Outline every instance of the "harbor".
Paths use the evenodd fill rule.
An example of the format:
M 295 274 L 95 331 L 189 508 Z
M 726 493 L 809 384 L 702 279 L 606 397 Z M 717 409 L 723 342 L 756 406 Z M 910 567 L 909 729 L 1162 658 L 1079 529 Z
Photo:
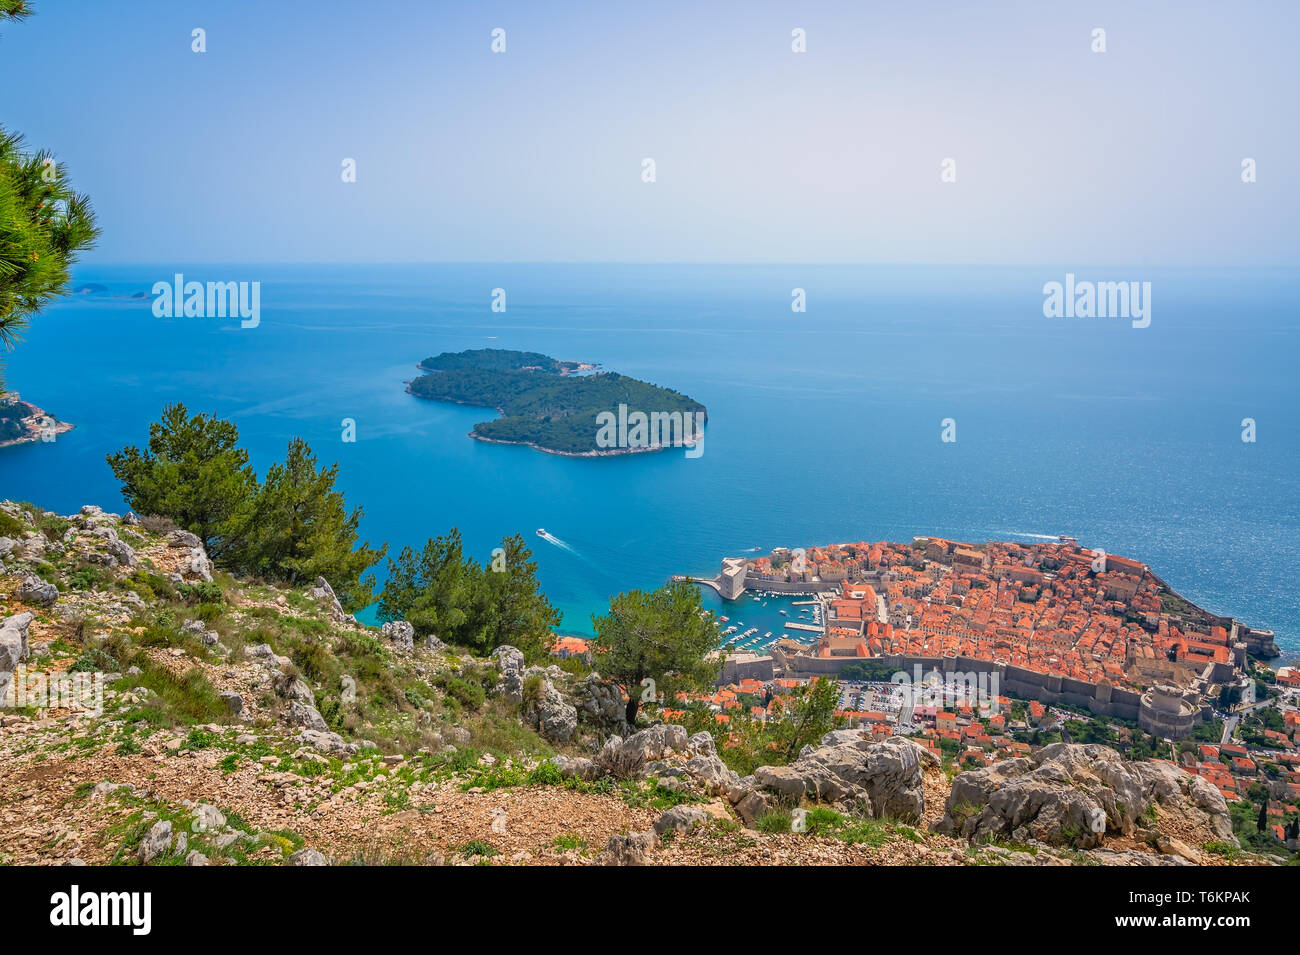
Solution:
M 820 601 L 799 594 L 800 599 L 793 599 L 794 595 L 755 591 L 748 592 L 739 599 L 724 602 L 713 588 L 701 588 L 701 599 L 705 608 L 714 612 L 719 628 L 719 648 L 735 653 L 762 653 L 779 640 L 810 646 L 819 639 L 824 629 L 824 617 Z

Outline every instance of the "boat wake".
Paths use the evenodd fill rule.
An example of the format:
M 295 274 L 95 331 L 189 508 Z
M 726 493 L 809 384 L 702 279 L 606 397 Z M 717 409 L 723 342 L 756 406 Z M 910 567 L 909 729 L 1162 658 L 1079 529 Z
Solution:
M 560 548 L 576 555 L 578 552 L 568 543 L 548 532 L 539 529 L 538 536 L 549 543 Z

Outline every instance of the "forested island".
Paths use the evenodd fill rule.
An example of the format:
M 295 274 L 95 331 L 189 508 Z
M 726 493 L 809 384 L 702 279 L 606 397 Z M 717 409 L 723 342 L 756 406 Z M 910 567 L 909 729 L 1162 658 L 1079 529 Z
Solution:
M 679 392 L 616 373 L 598 371 L 594 365 L 573 361 L 561 361 L 540 353 L 495 349 L 477 349 L 428 357 L 418 366 L 427 373 L 407 384 L 407 391 L 416 397 L 497 409 L 501 418 L 476 424 L 469 436 L 485 441 L 526 445 L 551 453 L 582 456 L 622 454 L 673 447 L 692 446 L 698 442 L 706 413 L 704 405 Z

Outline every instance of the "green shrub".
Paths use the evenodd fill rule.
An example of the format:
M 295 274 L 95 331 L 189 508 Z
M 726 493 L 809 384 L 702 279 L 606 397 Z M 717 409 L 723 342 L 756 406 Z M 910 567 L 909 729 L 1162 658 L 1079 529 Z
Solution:
M 530 704 L 539 704 L 543 700 L 545 680 L 542 673 L 534 673 L 524 678 L 522 689 L 522 704 L 525 708 Z
M 112 579 L 112 575 L 96 565 L 87 564 L 78 568 L 68 576 L 68 586 L 75 590 L 94 590 L 100 588 L 104 584 Z
M 805 817 L 806 831 L 808 835 L 828 835 L 841 827 L 846 818 L 838 812 L 824 807 L 817 807 L 807 812 Z
M 68 669 L 73 672 L 87 672 L 116 673 L 121 671 L 120 663 L 108 653 L 98 647 L 86 650 Z
M 72 525 L 70 521 L 53 514 L 45 513 L 36 522 L 37 529 L 51 542 L 59 541 Z
M 228 720 L 228 712 L 219 695 L 197 667 L 178 677 L 144 659 L 144 673 L 126 680 L 126 686 L 148 688 L 155 694 L 148 704 L 128 713 L 125 718 L 129 722 L 145 721 L 160 726 L 170 726 L 180 723 L 220 723 Z
M 121 579 L 120 585 L 135 592 L 145 600 L 152 601 L 156 599 L 171 600 L 177 600 L 179 595 L 173 583 L 162 575 L 150 572 L 142 568 L 137 568 L 128 576 Z
M 771 834 L 786 833 L 791 832 L 791 815 L 785 810 L 773 809 L 764 813 L 756 819 L 755 826 L 758 831 Z
M 486 695 L 481 685 L 456 678 L 451 678 L 446 681 L 446 692 L 469 710 L 478 710 L 486 700 Z
M 482 841 L 476 840 L 465 843 L 460 847 L 460 851 L 463 857 L 468 858 L 475 856 L 491 857 L 499 854 L 499 851 L 489 844 Z
M 223 614 L 223 609 L 219 604 L 213 603 L 200 603 L 194 613 L 195 617 L 206 624 L 211 624 L 216 622 Z
M 193 750 L 200 750 L 210 748 L 219 741 L 216 735 L 207 731 L 196 729 L 192 729 L 185 740 L 184 747 Z
M 0 511 L 0 536 L 6 536 L 21 541 L 28 529 L 28 525 L 4 511 Z
M 340 728 L 342 724 L 341 702 L 338 697 L 317 697 L 317 708 L 323 719 L 334 729 Z
M 188 602 L 192 604 L 225 604 L 225 595 L 220 585 L 214 581 L 203 581 L 195 584 L 183 585 L 179 588 L 181 596 Z
M 560 768 L 550 761 L 544 761 L 529 773 L 528 782 L 534 785 L 561 785 L 564 781 Z

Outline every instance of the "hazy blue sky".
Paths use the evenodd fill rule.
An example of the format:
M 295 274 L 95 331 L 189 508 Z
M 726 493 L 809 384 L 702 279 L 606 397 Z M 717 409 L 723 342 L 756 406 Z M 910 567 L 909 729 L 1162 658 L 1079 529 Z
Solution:
M 0 29 L 1 122 L 55 152 L 94 200 L 106 232 L 90 261 L 709 261 L 1279 265 L 1300 262 L 1298 3 L 834 2 L 439 2 L 428 0 L 186 2 L 182 0 L 35 0 L 35 17 Z M 1239 181 L 1243 156 L 1258 160 L 1258 183 Z M 339 181 L 344 157 L 358 160 L 358 183 Z M 190 52 L 192 28 L 206 28 L 208 53 Z M 957 183 L 940 183 L 940 161 L 957 160 Z M 494 27 L 507 30 L 507 53 L 489 51 Z M 1107 53 L 1090 51 L 1092 28 L 1107 30 Z M 657 183 L 641 182 L 642 158 L 657 160 Z M 807 53 L 790 51 L 794 27 L 807 30 Z

